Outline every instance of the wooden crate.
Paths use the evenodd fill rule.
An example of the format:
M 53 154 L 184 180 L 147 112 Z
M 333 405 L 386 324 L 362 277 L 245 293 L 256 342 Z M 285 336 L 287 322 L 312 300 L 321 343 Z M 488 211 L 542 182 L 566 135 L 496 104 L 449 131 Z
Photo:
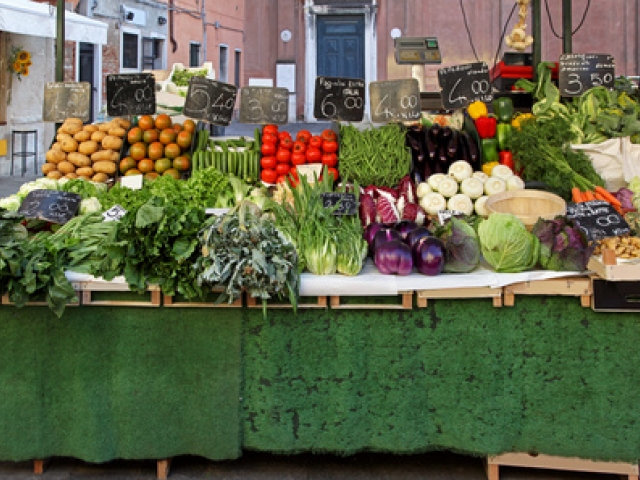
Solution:
M 343 296 L 330 296 L 330 305 L 332 309 L 348 310 L 361 309 L 407 310 L 413 309 L 413 291 L 405 291 L 393 296 L 375 296 L 376 301 L 372 304 L 373 298 L 369 297 Z
M 77 301 L 68 303 L 67 302 L 66 307 L 75 307 L 80 306 L 81 302 L 81 293 L 76 288 L 76 295 Z M 4 294 L 0 300 L 0 304 L 5 305 L 11 306 L 15 305 L 9 298 L 9 294 Z M 28 302 L 24 306 L 48 306 L 48 303 L 44 300 L 40 301 L 36 301 Z
M 202 308 L 243 308 L 243 295 L 231 303 L 226 302 L 216 302 L 218 295 L 223 291 L 220 289 L 214 289 L 202 300 L 196 300 L 190 301 L 181 299 L 177 296 L 163 295 L 163 307 L 195 308 L 193 307 Z
M 611 259 L 611 263 L 605 263 L 601 257 L 592 256 L 587 266 L 587 268 L 602 278 L 609 281 L 640 281 L 640 259 L 636 259 L 632 261 L 622 262 L 618 262 L 615 256 Z
M 502 302 L 503 288 L 492 288 L 488 287 L 469 287 L 446 289 L 422 290 L 417 290 L 417 304 L 419 308 L 426 308 L 429 299 L 461 299 L 484 298 L 491 298 L 494 307 L 502 307 Z
M 593 473 L 614 474 L 620 475 L 630 480 L 638 480 L 639 471 L 638 464 L 623 463 L 617 462 L 607 462 L 587 460 L 574 457 L 562 457 L 546 455 L 540 455 L 525 453 L 507 453 L 487 458 L 486 467 L 488 480 L 499 480 L 499 470 L 500 466 L 550 469 Z
M 593 292 L 590 277 L 574 277 L 557 278 L 516 283 L 504 287 L 503 297 L 505 306 L 515 306 L 515 295 L 554 295 L 579 297 L 581 306 L 586 307 L 591 307 L 591 299 Z
M 300 309 L 327 308 L 327 296 L 302 296 L 298 298 L 297 308 Z M 246 294 L 246 302 L 247 308 L 263 308 L 262 300 Z M 289 302 L 280 302 L 273 300 L 268 300 L 267 304 L 267 308 L 285 308 L 292 309 L 293 307 Z
M 99 280 L 100 281 L 81 282 L 82 306 L 116 306 L 139 307 L 160 307 L 162 298 L 160 287 L 156 285 L 149 285 L 145 294 L 138 294 L 130 291 L 128 284 L 120 282 L 110 282 Z

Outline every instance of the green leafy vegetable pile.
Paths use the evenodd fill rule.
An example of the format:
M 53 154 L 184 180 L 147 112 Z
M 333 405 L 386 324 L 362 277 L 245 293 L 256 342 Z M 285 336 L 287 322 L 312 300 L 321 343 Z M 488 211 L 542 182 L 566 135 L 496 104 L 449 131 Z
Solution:
M 495 271 L 503 273 L 515 273 L 532 269 L 538 262 L 540 251 L 540 243 L 537 237 L 527 230 L 523 222 L 514 215 L 505 213 L 494 213 L 478 225 L 478 235 L 483 256 L 486 261 Z

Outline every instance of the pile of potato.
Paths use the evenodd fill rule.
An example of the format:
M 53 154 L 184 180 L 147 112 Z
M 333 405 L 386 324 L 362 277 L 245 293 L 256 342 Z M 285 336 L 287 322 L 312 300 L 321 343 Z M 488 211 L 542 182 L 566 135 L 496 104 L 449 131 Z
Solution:
M 42 167 L 43 174 L 50 178 L 58 179 L 63 177 L 70 178 L 77 178 L 81 177 L 96 182 L 105 183 L 114 178 L 118 169 L 118 164 L 120 157 L 120 152 L 127 130 L 130 126 L 130 122 L 122 118 L 117 118 L 105 123 L 84 125 L 79 118 L 67 118 L 58 130 L 55 141 L 45 155 L 46 162 Z

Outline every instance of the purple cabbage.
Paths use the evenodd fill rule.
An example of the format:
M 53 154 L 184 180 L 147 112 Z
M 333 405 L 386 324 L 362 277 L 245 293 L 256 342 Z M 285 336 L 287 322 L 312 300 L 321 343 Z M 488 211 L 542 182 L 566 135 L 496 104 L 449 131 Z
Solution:
M 633 191 L 625 187 L 624 187 L 615 192 L 615 196 L 621 203 L 621 207 L 624 209 L 635 210 L 633 203 L 633 198 L 634 194 Z
M 410 275 L 413 269 L 413 262 L 411 249 L 405 243 L 398 239 L 384 242 L 376 248 L 374 256 L 374 262 L 380 273 L 385 274 Z
M 552 220 L 539 219 L 532 229 L 532 233 L 539 239 L 541 246 L 539 262 L 543 269 L 559 271 L 585 271 L 595 245 L 589 245 L 587 237 L 576 222 L 563 216 L 559 216 Z
M 464 220 L 453 216 L 440 228 L 436 232 L 436 236 L 443 242 L 445 249 L 445 262 L 444 271 L 450 273 L 467 273 L 473 271 L 479 263 L 481 254 L 481 248 L 478 236 L 476 232 L 472 226 Z

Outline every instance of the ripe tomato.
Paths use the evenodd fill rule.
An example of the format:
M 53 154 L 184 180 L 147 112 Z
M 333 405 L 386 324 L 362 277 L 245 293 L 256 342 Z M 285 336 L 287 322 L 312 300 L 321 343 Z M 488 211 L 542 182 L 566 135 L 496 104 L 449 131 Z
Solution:
M 278 133 L 278 136 L 280 142 L 281 142 L 285 139 L 292 139 L 291 133 L 287 131 L 282 131 Z
M 284 176 L 288 175 L 290 171 L 290 167 L 288 163 L 278 163 L 275 170 L 276 170 L 276 174 L 279 176 Z
M 335 168 L 328 168 L 328 175 L 335 181 L 338 179 L 339 175 L 339 173 L 337 169 Z
M 337 135 L 335 131 L 331 129 L 326 129 L 321 132 L 321 136 L 325 142 L 330 141 L 337 141 Z
M 280 148 L 285 148 L 283 149 L 291 150 L 292 149 L 294 144 L 294 140 L 289 136 L 290 137 L 280 138 L 279 145 Z M 285 133 L 289 133 L 287 132 L 282 132 Z
M 263 134 L 269 133 L 276 134 L 278 133 L 278 126 L 274 124 L 268 124 L 263 126 Z
M 277 172 L 273 169 L 263 169 L 261 173 L 261 180 L 266 183 L 272 184 L 276 182 L 277 176 Z
M 297 169 L 294 165 L 292 168 L 291 166 L 289 173 L 289 177 L 294 179 L 297 181 L 299 178 Z
M 322 153 L 320 149 L 315 147 L 309 147 L 306 152 L 306 158 L 308 163 L 313 163 L 320 162 L 322 157 Z
M 291 151 L 290 151 L 286 149 L 278 149 L 276 155 L 277 162 L 286 164 L 290 162 L 291 155 Z
M 293 166 L 302 165 L 306 163 L 306 156 L 304 152 L 295 152 L 291 155 L 290 162 Z
M 322 164 L 327 166 L 328 167 L 335 167 L 338 163 L 338 158 L 336 154 L 334 153 L 324 153 L 321 158 Z
M 264 133 L 262 137 L 262 143 L 270 143 L 277 144 L 279 140 L 278 135 L 274 133 Z
M 283 175 L 279 176 L 277 176 L 276 181 L 276 183 L 280 184 L 281 183 L 286 183 L 286 181 L 287 177 Z
M 312 136 L 311 132 L 307 130 L 300 130 L 296 135 L 296 141 L 300 141 L 304 143 L 308 142 Z
M 322 149 L 323 141 L 323 140 L 320 136 L 314 135 L 309 139 L 308 145 L 311 147 Z
M 261 159 L 260 164 L 263 169 L 275 169 L 275 168 L 277 164 L 277 160 L 275 156 L 263 156 Z
M 275 143 L 264 143 L 264 141 L 261 147 L 261 151 L 262 155 L 268 156 L 272 156 L 276 154 L 276 147 Z
M 301 141 L 295 141 L 292 149 L 294 153 L 303 153 L 306 151 L 306 147 L 307 148 L 305 143 Z
M 326 153 L 334 153 L 338 151 L 338 143 L 335 141 L 326 141 L 323 143 L 322 150 Z

